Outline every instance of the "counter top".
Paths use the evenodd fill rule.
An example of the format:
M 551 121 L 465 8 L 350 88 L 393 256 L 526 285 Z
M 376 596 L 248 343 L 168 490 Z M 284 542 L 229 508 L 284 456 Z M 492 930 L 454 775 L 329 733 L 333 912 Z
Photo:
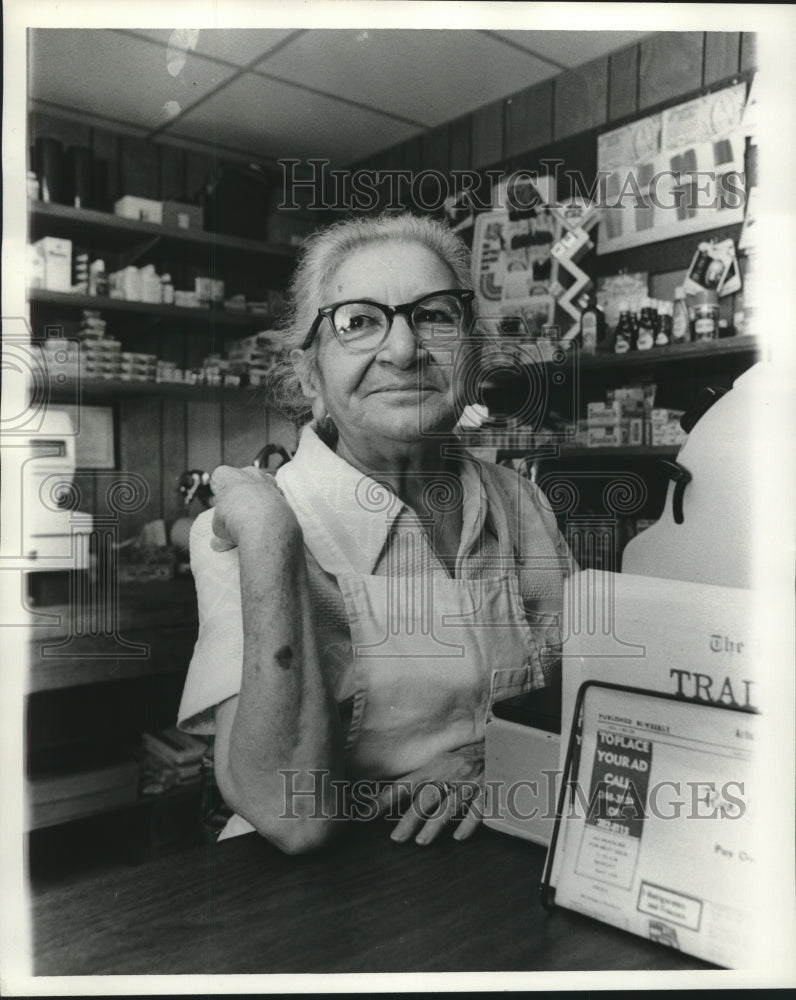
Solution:
M 539 846 L 483 828 L 470 840 L 458 844 L 448 835 L 428 847 L 392 844 L 387 821 L 351 824 L 331 846 L 315 854 L 287 858 L 255 834 L 234 838 L 76 885 L 41 892 L 33 898 L 34 975 L 161 974 L 220 974 L 690 969 L 711 969 L 706 963 L 563 909 L 547 914 L 539 903 L 539 881 L 546 851 Z

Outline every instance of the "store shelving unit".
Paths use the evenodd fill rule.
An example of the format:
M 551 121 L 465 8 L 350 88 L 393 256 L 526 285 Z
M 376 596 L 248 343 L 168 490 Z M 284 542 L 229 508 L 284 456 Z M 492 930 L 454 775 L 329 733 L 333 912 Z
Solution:
M 34 608 L 27 691 L 30 728 L 29 762 L 32 811 L 28 821 L 30 830 L 144 805 L 155 809 L 176 800 L 174 794 L 143 799 L 123 789 L 107 788 L 104 767 L 93 760 L 115 759 L 136 742 L 138 732 L 171 723 L 168 707 L 176 702 L 197 636 L 196 595 L 189 579 L 120 587 L 117 629 L 126 640 L 148 650 L 146 656 L 123 656 L 106 635 L 72 634 L 70 604 Z M 108 270 L 130 264 L 155 263 L 159 271 L 198 273 L 221 278 L 248 275 L 250 288 L 283 288 L 297 248 L 197 230 L 176 229 L 62 205 L 30 202 L 29 237 L 32 242 L 44 236 L 63 237 L 105 259 Z M 67 325 L 79 320 L 82 310 L 98 310 L 108 321 L 113 337 L 121 340 L 124 348 L 180 357 L 192 367 L 210 350 L 221 350 L 224 340 L 267 328 L 272 318 L 262 313 L 224 309 L 220 304 L 206 308 L 187 308 L 36 288 L 27 293 L 34 336 L 44 336 L 47 326 Z M 187 403 L 225 403 L 236 409 L 265 408 L 265 387 L 226 388 L 167 382 L 136 382 L 75 378 L 59 372 L 56 360 L 49 358 L 41 379 L 32 385 L 32 402 L 113 405 L 120 416 L 132 407 L 147 407 L 152 398 L 154 420 L 164 407 Z M 99 705 L 123 705 L 130 717 L 122 735 L 105 725 L 94 726 Z M 180 791 L 177 799 L 198 800 L 198 785 Z M 73 718 L 69 727 L 57 720 L 67 716 Z M 73 732 L 83 729 L 77 742 Z

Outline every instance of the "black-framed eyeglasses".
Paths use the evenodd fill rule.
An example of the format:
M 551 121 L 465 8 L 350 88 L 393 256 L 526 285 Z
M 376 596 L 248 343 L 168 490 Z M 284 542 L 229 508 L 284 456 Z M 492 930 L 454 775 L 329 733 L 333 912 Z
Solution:
M 415 335 L 422 341 L 449 342 L 460 338 L 469 304 L 474 296 L 473 291 L 465 289 L 446 289 L 425 295 L 412 302 L 392 307 L 369 299 L 347 300 L 321 307 L 302 346 L 306 350 L 315 338 L 323 320 L 328 319 L 336 338 L 346 350 L 352 353 L 366 353 L 378 349 L 387 340 L 396 314 L 404 316 Z

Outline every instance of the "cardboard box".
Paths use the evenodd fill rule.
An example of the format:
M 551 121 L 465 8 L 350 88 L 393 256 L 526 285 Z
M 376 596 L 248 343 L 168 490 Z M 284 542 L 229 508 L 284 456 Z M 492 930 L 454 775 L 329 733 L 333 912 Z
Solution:
M 652 410 L 651 415 L 652 424 L 665 424 L 671 422 L 678 422 L 685 411 L 657 408 Z
M 126 195 L 114 203 L 114 213 L 120 217 L 153 223 L 161 224 L 163 219 L 163 206 L 161 202 L 149 199 Z
M 203 230 L 204 211 L 202 206 L 166 200 L 162 204 L 162 223 L 164 227 L 182 229 Z
M 628 444 L 629 434 L 628 427 L 623 425 L 615 425 L 611 427 L 606 427 L 590 428 L 588 432 L 587 447 L 620 447 Z
M 43 274 L 45 288 L 52 291 L 72 292 L 72 244 L 71 240 L 52 237 L 44 237 L 36 242 L 34 246 L 42 262 L 41 267 L 36 269 Z

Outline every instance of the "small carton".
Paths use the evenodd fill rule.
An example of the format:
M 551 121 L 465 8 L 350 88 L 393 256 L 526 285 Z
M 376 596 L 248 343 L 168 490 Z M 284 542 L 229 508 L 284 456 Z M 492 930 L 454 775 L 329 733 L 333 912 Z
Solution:
M 44 237 L 35 243 L 35 247 L 43 263 L 44 287 L 51 291 L 72 292 L 72 240 L 53 237 Z

